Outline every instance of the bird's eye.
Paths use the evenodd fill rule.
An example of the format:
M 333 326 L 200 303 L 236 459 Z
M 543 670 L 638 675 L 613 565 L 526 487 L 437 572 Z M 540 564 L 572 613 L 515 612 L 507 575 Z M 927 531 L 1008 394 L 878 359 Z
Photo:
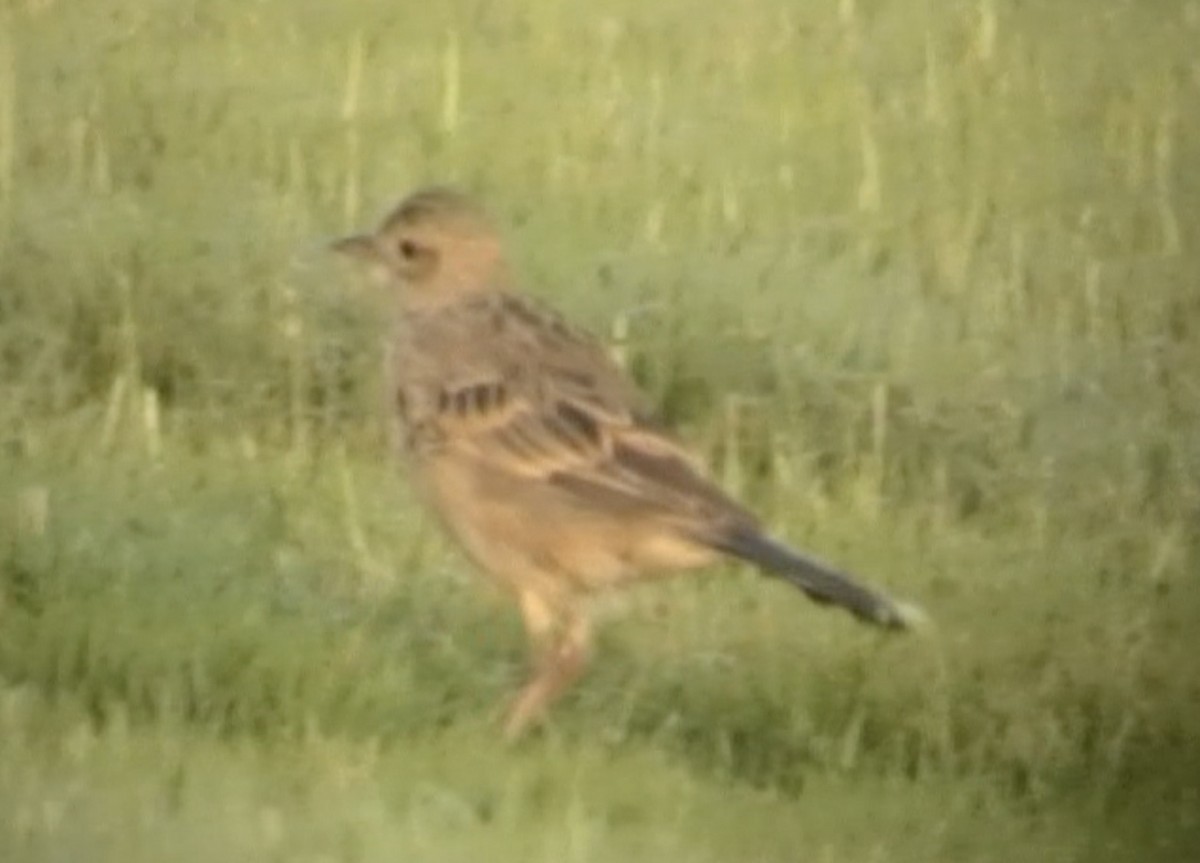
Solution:
M 418 245 L 410 240 L 406 239 L 399 242 L 398 248 L 400 255 L 407 260 L 411 260 L 418 256 Z

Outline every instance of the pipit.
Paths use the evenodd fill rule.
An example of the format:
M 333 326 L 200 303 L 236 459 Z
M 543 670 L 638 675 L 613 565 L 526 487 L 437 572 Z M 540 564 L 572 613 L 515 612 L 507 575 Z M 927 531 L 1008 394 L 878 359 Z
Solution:
M 394 294 L 397 316 L 389 344 L 389 394 L 403 431 L 401 444 L 420 492 L 473 562 L 512 594 L 520 609 L 534 657 L 532 673 L 507 710 L 503 731 L 510 740 L 523 734 L 581 673 L 591 652 L 587 597 L 653 575 L 699 568 L 725 557 L 745 561 L 797 587 L 816 602 L 844 608 L 862 620 L 884 628 L 907 629 L 921 618 L 920 612 L 769 536 L 758 519 L 710 480 L 677 441 L 652 418 L 638 389 L 597 340 L 544 305 L 515 292 L 499 234 L 487 214 L 465 193 L 431 186 L 404 198 L 374 232 L 340 239 L 333 248 L 365 262 L 376 280 Z

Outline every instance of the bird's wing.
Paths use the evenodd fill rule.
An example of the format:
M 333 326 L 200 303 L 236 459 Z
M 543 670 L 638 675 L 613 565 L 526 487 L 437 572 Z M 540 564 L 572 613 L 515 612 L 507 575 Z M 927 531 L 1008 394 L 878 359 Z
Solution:
M 472 363 L 465 377 L 445 380 L 436 399 L 442 441 L 456 454 L 476 459 L 492 470 L 553 485 L 580 507 L 621 515 L 674 518 L 693 523 L 754 523 L 754 518 L 704 475 L 684 449 L 645 413 L 640 391 L 600 344 L 585 333 L 574 329 L 550 310 L 512 296 L 498 295 L 490 303 L 485 363 Z

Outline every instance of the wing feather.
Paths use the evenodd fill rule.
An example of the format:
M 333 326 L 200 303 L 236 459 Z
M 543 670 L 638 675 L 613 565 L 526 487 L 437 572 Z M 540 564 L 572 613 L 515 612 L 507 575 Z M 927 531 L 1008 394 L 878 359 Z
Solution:
M 648 417 L 640 390 L 597 341 L 568 325 L 552 311 L 529 301 L 504 294 L 481 300 L 474 317 L 458 309 L 454 324 L 466 330 L 454 339 L 438 338 L 436 344 L 451 344 L 458 353 L 438 363 L 441 383 L 432 417 L 440 444 L 493 470 L 548 483 L 581 507 L 687 520 L 754 523 L 754 518 L 707 477 L 679 444 Z M 446 370 L 458 369 L 458 377 L 447 380 Z

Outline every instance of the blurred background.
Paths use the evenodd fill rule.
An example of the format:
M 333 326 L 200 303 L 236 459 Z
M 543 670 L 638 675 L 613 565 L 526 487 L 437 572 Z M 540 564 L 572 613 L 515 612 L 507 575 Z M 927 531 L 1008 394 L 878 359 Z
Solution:
M 1200 1 L 757 0 L 706 8 L 678 1 L 377 3 L 0 0 L 0 860 L 454 860 L 1191 861 L 1200 857 L 1200 577 Z M 388 303 L 325 250 L 330 237 L 369 226 L 414 185 L 451 181 L 481 196 L 505 228 L 521 284 L 601 335 L 720 478 L 790 539 L 921 602 L 939 624 L 927 638 L 885 639 L 745 571 L 717 572 L 644 587 L 614 601 L 593 670 L 540 736 L 510 751 L 497 746 L 495 715 L 524 669 L 520 624 L 414 505 L 386 442 L 379 365 Z

